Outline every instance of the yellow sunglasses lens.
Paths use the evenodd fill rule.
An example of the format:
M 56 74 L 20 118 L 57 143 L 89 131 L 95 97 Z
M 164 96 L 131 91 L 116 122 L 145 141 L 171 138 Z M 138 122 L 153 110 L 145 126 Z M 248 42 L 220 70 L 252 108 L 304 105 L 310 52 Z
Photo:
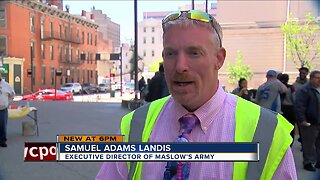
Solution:
M 210 16 L 206 13 L 201 11 L 195 10 L 190 10 L 187 15 L 189 19 L 197 20 L 199 21 L 206 22 L 210 22 Z
M 169 22 L 169 21 L 173 21 L 177 19 L 181 16 L 181 12 L 180 11 L 176 11 L 174 12 L 173 12 L 169 14 L 164 18 L 162 22 L 163 24 Z

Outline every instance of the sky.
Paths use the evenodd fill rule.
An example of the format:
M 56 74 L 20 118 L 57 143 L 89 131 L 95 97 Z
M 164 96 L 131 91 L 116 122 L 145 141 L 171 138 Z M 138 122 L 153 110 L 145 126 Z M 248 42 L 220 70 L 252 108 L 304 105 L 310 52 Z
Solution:
M 121 41 L 124 41 L 126 39 L 134 39 L 134 0 L 120 0 L 116 1 L 112 0 L 82 0 L 78 1 L 74 0 L 63 0 L 64 5 L 70 5 L 70 13 L 80 15 L 83 9 L 88 12 L 92 10 L 90 9 L 94 6 L 96 10 L 100 10 L 109 17 L 110 17 L 113 22 L 120 24 L 120 31 Z M 139 0 L 137 5 L 138 9 L 138 22 L 143 19 L 143 12 L 156 11 L 173 11 L 178 10 L 178 6 L 182 6 L 187 4 L 191 4 L 191 0 L 180 0 L 176 1 L 170 0 L 152 0 L 154 1 L 146 0 Z M 195 3 L 204 4 L 206 0 L 195 0 Z

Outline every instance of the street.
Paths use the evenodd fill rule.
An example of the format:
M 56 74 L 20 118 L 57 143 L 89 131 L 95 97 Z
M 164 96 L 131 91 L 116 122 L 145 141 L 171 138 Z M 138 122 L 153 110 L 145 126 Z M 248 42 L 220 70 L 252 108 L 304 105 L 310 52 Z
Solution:
M 39 136 L 22 136 L 22 121 L 32 121 L 26 117 L 22 119 L 14 120 L 9 120 L 8 125 L 8 148 L 0 148 L 0 180 L 18 180 L 22 179 L 31 180 L 39 180 L 45 179 L 49 180 L 76 179 L 84 180 L 93 179 L 99 170 L 101 163 L 95 162 L 81 163 L 71 162 L 67 163 L 63 162 L 23 162 L 23 156 L 24 142 L 56 142 L 56 134 L 117 134 L 121 117 L 129 111 L 120 107 L 122 103 L 116 102 L 111 103 L 93 102 L 31 102 L 31 106 L 38 107 Z M 300 151 L 300 145 L 295 141 L 293 151 L 295 156 L 298 178 L 304 180 L 315 180 L 320 178 L 320 169 L 315 172 L 309 172 L 302 169 L 302 155 Z

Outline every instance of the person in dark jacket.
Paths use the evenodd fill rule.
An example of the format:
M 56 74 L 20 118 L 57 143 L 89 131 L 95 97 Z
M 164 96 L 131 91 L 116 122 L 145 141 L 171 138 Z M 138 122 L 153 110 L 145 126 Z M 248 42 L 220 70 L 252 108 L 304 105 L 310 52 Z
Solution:
M 160 63 L 159 70 L 155 75 L 150 81 L 148 84 L 148 93 L 145 99 L 147 102 L 151 102 L 153 101 L 169 95 L 169 91 L 167 85 L 164 74 L 164 68 L 162 63 Z
M 140 80 L 139 79 L 138 83 L 140 94 L 140 99 L 144 99 L 145 93 L 144 95 L 145 89 L 146 87 L 147 89 L 147 87 L 144 77 L 142 76 Z
M 320 71 L 314 71 L 310 73 L 310 79 L 308 83 L 301 87 L 296 94 L 296 99 L 295 103 L 297 120 L 299 122 L 302 139 L 303 160 L 304 168 L 309 171 L 314 171 L 318 168 L 320 168 Z M 314 166 L 315 162 L 317 164 Z

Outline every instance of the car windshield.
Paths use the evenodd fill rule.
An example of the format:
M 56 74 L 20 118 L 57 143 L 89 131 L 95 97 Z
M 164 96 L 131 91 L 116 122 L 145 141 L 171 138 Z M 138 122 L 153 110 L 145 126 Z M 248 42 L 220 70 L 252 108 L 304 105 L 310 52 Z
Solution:
M 73 87 L 73 84 L 65 84 L 64 87 Z
M 99 86 L 106 86 L 106 84 L 99 84 Z

